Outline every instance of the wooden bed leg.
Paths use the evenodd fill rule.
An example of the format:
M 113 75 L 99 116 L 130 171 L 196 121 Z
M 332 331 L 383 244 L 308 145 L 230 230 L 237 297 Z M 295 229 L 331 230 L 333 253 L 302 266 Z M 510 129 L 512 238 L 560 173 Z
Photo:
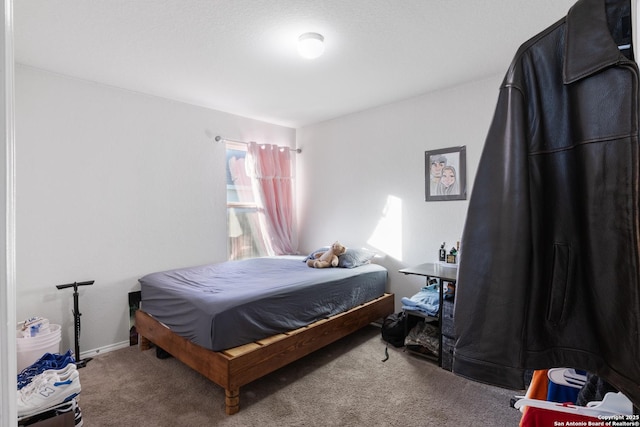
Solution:
M 138 340 L 139 338 L 139 345 L 140 351 L 143 351 L 151 349 L 153 345 L 153 343 L 142 335 L 139 335 Z
M 225 389 L 225 396 L 226 414 L 231 415 L 236 414 L 239 410 L 239 388 L 234 389 Z

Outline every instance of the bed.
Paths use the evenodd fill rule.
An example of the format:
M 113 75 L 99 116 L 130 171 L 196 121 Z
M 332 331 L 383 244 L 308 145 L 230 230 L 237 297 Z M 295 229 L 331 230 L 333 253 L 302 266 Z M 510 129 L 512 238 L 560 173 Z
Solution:
M 303 257 L 266 257 L 179 269 L 150 274 L 140 279 L 142 297 L 141 309 L 136 312 L 136 328 L 140 336 L 140 349 L 145 350 L 155 344 L 225 389 L 225 412 L 230 415 L 239 411 L 239 391 L 240 387 L 339 339 L 394 311 L 394 295 L 385 292 L 388 271 L 380 265 L 367 263 L 349 268 L 312 269 L 306 266 Z

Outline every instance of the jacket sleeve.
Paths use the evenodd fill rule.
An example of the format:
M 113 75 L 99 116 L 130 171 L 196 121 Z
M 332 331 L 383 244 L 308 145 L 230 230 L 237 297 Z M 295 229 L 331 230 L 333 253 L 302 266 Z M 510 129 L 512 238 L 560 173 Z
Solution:
M 482 382 L 515 389 L 524 389 L 521 359 L 527 290 L 530 273 L 530 213 L 528 159 L 528 143 L 530 131 L 523 93 L 516 87 L 503 83 L 492 123 L 489 130 L 473 187 L 461 243 L 461 255 L 456 293 L 455 312 L 455 326 L 456 340 L 453 369 L 456 374 Z

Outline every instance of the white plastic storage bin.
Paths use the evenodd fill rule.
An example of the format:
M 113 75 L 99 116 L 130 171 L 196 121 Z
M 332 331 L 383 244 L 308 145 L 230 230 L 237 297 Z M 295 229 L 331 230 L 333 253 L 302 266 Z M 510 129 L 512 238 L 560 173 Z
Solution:
M 17 373 L 19 373 L 25 368 L 31 365 L 39 359 L 46 353 L 59 353 L 61 340 L 61 325 L 49 324 L 49 333 L 45 333 L 32 337 L 22 337 L 17 333 Z

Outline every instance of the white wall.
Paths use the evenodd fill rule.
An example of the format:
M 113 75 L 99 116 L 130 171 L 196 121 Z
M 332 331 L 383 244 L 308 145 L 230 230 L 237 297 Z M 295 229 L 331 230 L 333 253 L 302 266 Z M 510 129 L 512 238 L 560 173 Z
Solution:
M 444 240 L 450 249 L 461 237 L 468 201 L 425 202 L 425 174 L 424 151 L 463 145 L 467 147 L 467 178 L 469 195 L 486 135 L 496 104 L 499 86 L 502 75 L 433 93 L 298 129 L 297 144 L 304 151 L 298 157 L 298 192 L 301 251 L 309 251 L 337 240 L 348 246 L 373 248 L 384 257 L 378 261 L 390 270 L 390 290 L 396 294 L 396 309 L 400 310 L 400 297 L 412 295 L 424 284 L 424 280 L 399 274 L 397 270 L 404 267 L 437 260 L 437 251 Z
M 21 320 L 38 314 L 63 325 L 63 349 L 73 347 L 72 289 L 56 290 L 55 285 L 77 281 L 95 280 L 94 286 L 80 287 L 80 308 L 82 323 L 81 353 L 129 341 L 128 292 L 139 289 L 137 278 L 150 272 L 226 259 L 226 201 L 224 144 L 212 140 L 218 134 L 230 138 L 294 146 L 295 130 L 194 106 L 62 76 L 19 65 L 16 69 L 17 232 L 17 318 Z
M 338 239 L 350 247 L 370 247 L 384 256 L 379 262 L 390 270 L 390 290 L 396 294 L 397 310 L 401 296 L 410 296 L 424 283 L 417 278 L 398 274 L 398 268 L 435 260 L 439 244 L 445 240 L 449 246 L 460 238 L 468 201 L 424 202 L 424 150 L 467 145 L 468 186 L 472 187 L 473 178 L 497 97 L 501 75 L 295 130 L 194 106 L 62 76 L 19 65 L 16 71 L 17 225 L 17 318 L 41 315 L 63 325 L 63 348 L 73 347 L 72 290 L 58 291 L 54 285 L 76 281 L 95 280 L 94 286 L 80 288 L 80 310 L 82 314 L 82 352 L 119 345 L 128 341 L 128 292 L 139 289 L 136 278 L 153 271 L 226 259 L 226 198 L 224 174 L 224 146 L 212 140 L 218 134 L 231 138 L 300 146 L 304 151 L 297 156 L 300 249 L 305 252 Z

